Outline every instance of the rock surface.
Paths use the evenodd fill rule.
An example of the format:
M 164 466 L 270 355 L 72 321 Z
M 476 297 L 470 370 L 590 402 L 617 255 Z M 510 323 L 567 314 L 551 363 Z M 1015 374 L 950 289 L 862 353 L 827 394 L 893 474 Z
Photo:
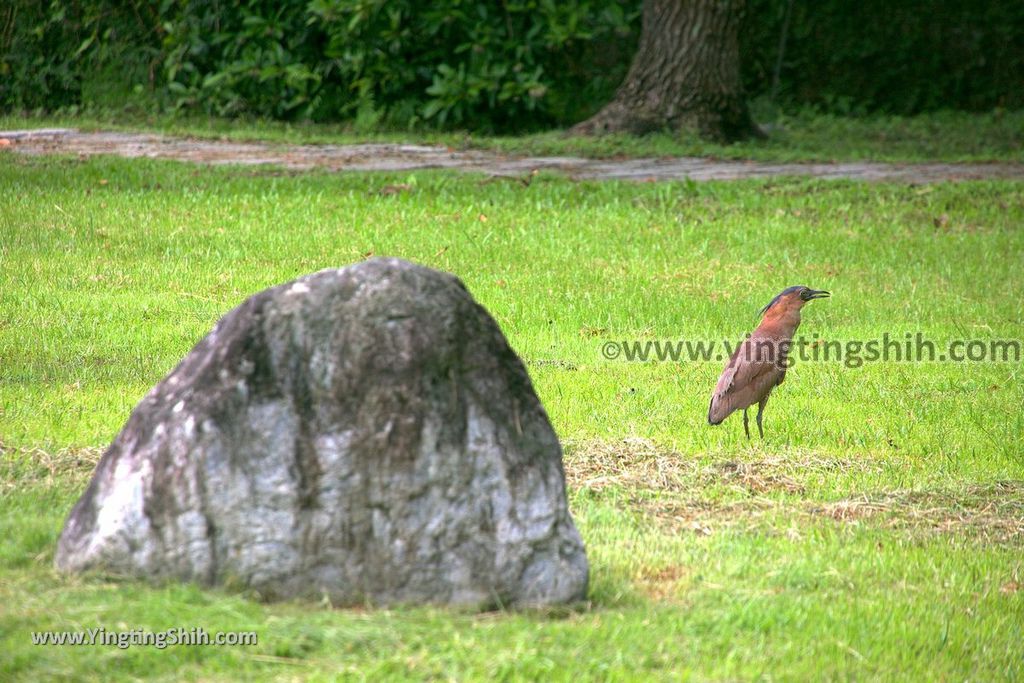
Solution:
M 560 446 L 523 366 L 492 319 L 455 277 L 396 259 L 375 259 L 337 270 L 322 271 L 257 294 L 226 315 L 186 358 L 142 400 L 101 460 L 88 487 L 66 521 L 56 552 L 57 568 L 248 587 L 266 599 L 327 596 L 335 604 L 434 603 L 478 607 L 547 605 L 582 599 L 587 591 L 588 566 L 582 542 L 568 512 Z

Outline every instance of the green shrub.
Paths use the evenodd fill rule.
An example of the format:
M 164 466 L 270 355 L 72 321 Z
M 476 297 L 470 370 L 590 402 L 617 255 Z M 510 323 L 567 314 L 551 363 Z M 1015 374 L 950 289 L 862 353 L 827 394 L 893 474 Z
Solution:
M 195 109 L 222 116 L 249 114 L 279 118 L 308 117 L 315 112 L 324 71 L 318 54 L 322 45 L 321 34 L 308 21 L 305 0 L 247 0 L 243 2 L 227 2 L 200 0 L 178 0 L 163 7 L 163 21 L 166 31 L 163 42 L 164 88 L 169 102 L 174 108 Z
M 384 0 L 312 0 L 311 9 L 329 36 L 326 55 L 337 67 L 342 82 L 349 84 L 353 97 L 347 112 L 360 107 L 376 107 L 397 123 L 424 121 L 438 125 L 472 125 L 509 130 L 559 122 L 578 112 L 569 98 L 589 88 L 609 97 L 618 83 L 603 77 L 602 66 L 623 73 L 630 54 L 621 54 L 619 64 L 594 63 L 593 45 L 612 42 L 632 32 L 636 11 L 625 13 L 619 3 L 578 1 L 569 2 L 509 0 L 491 3 L 467 0 L 428 3 Z
M 158 37 L 160 30 L 158 9 L 153 3 L 140 0 L 113 2 L 109 0 L 7 0 L 0 3 L 0 111 L 64 109 L 80 105 L 83 94 L 83 84 L 103 79 L 100 75 L 109 72 L 117 76 L 149 73 L 160 58 Z M 118 83 L 113 96 L 106 87 L 99 97 L 118 97 L 131 89 Z
M 75 18 L 61 2 L 42 3 L 20 1 L 0 7 L 0 110 L 23 109 L 49 109 L 78 101 L 81 89 L 80 80 L 75 61 L 82 51 L 69 52 L 67 47 L 75 37 Z
M 610 96 L 628 61 L 629 53 L 604 49 L 605 59 L 596 59 L 595 45 L 628 42 L 635 30 L 638 8 L 626 12 L 618 2 L 508 0 L 501 3 L 455 0 L 432 2 L 369 0 L 329 0 L 227 3 L 180 0 L 165 10 L 168 31 L 164 42 L 166 87 L 175 107 L 196 108 L 222 115 L 241 113 L 322 120 L 350 119 L 395 125 L 469 126 L 480 129 L 522 129 L 563 122 L 565 117 L 579 115 L 579 92 L 589 93 L 592 101 Z

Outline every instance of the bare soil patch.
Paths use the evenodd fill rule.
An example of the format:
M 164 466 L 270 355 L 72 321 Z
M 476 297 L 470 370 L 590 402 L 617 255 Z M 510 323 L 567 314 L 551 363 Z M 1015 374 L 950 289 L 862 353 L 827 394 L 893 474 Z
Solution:
M 688 179 L 698 181 L 784 176 L 804 176 L 925 183 L 952 180 L 1024 178 L 1024 165 L 1008 163 L 957 164 L 944 163 L 894 164 L 864 162 L 832 163 L 778 163 L 682 157 L 623 159 L 588 159 L 568 156 L 550 157 L 518 157 L 480 150 L 456 150 L 439 146 L 393 144 L 315 145 L 289 145 L 173 137 L 146 133 L 82 132 L 72 129 L 44 129 L 34 130 L 0 131 L 0 149 L 26 154 L 70 154 L 86 158 L 97 155 L 113 155 L 131 158 L 159 158 L 214 165 L 270 165 L 297 170 L 324 169 L 332 171 L 397 171 L 438 168 L 487 174 L 496 177 L 529 178 L 538 171 L 555 171 L 577 179 L 613 179 L 643 181 Z

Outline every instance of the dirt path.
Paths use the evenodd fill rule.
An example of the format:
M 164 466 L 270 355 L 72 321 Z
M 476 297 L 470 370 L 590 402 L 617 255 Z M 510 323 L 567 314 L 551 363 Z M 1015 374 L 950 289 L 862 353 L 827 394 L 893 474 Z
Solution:
M 999 163 L 979 164 L 893 164 L 862 162 L 840 163 L 780 163 L 716 160 L 689 157 L 601 160 L 572 157 L 514 157 L 481 150 L 454 151 L 444 147 L 392 144 L 322 145 L 277 145 L 255 142 L 236 142 L 169 137 L 152 134 L 96 132 L 87 134 L 73 129 L 48 129 L 29 131 L 0 131 L 0 149 L 27 154 L 75 154 L 85 157 L 109 154 L 132 158 L 161 158 L 209 164 L 276 165 L 294 169 L 326 168 L 335 171 L 395 171 L 416 169 L 443 168 L 502 176 L 524 176 L 535 170 L 552 170 L 580 179 L 670 180 L 687 178 L 698 181 L 793 175 L 871 180 L 895 180 L 918 183 L 951 180 L 998 178 L 1024 179 L 1024 164 Z

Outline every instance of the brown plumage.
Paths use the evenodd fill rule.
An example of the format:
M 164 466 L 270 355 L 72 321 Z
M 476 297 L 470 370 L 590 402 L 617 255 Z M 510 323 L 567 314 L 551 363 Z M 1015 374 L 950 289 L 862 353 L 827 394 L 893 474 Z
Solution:
M 762 417 L 763 411 L 773 388 L 783 382 L 788 364 L 787 354 L 794 334 L 800 323 L 800 310 L 810 300 L 831 296 L 827 291 L 810 289 L 804 286 L 792 286 L 780 293 L 761 311 L 763 315 L 760 325 L 734 352 L 719 379 L 712 396 L 708 414 L 708 424 L 718 425 L 734 411 L 742 409 L 746 436 L 750 438 L 747 409 L 755 403 L 759 404 L 756 418 L 759 434 L 763 438 Z

